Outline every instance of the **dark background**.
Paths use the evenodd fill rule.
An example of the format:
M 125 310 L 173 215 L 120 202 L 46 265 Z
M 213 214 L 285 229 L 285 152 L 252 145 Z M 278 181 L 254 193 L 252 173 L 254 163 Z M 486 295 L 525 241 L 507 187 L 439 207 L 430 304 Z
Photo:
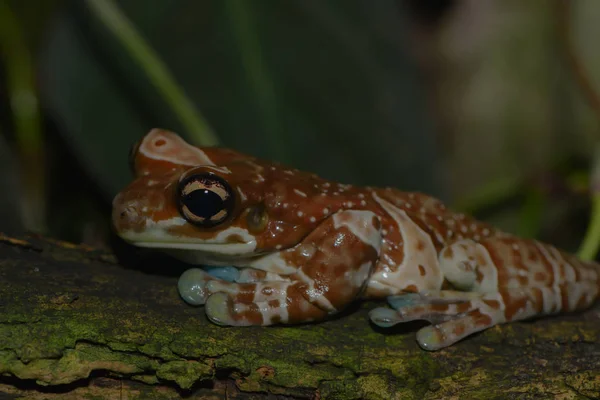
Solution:
M 110 241 L 110 201 L 131 178 L 126 161 L 130 145 L 155 126 L 176 131 L 195 144 L 217 144 L 287 163 L 345 183 L 384 185 L 427 192 L 443 199 L 458 210 L 469 212 L 520 235 L 540 238 L 575 252 L 581 242 L 590 216 L 590 181 L 600 124 L 585 94 L 598 88 L 600 62 L 593 38 L 599 36 L 600 3 L 589 1 L 564 2 L 560 1 L 456 0 L 376 0 L 150 0 L 0 0 L 0 232 L 31 230 L 74 242 L 106 247 Z M 189 98 L 195 116 L 184 119 L 165 93 L 147 74 L 153 63 L 139 62 L 134 51 L 114 33 L 119 30 L 118 18 L 103 19 L 98 6 L 115 5 L 166 67 L 180 92 Z M 212 135 L 194 121 L 205 121 Z M 577 79 L 583 73 L 588 81 L 582 86 Z

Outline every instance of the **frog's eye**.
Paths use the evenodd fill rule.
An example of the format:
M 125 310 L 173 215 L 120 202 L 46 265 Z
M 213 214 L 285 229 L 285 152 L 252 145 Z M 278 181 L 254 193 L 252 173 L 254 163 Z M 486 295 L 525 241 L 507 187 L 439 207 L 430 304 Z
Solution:
M 235 204 L 235 195 L 233 190 L 227 182 L 221 178 L 211 173 L 202 173 L 204 174 L 191 175 L 180 182 L 178 190 L 180 211 L 184 218 L 189 222 L 200 227 L 207 228 L 215 226 L 223 222 L 232 214 Z

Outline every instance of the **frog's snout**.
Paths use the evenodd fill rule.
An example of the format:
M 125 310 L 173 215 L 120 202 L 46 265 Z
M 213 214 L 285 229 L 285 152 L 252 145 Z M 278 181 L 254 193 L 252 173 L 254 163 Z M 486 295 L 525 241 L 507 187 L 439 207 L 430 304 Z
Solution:
M 144 213 L 141 212 L 143 205 L 138 201 L 127 200 L 123 198 L 122 194 L 118 194 L 113 201 L 112 218 L 112 222 L 118 234 L 119 233 L 132 230 L 136 231 L 143 227 L 145 223 Z

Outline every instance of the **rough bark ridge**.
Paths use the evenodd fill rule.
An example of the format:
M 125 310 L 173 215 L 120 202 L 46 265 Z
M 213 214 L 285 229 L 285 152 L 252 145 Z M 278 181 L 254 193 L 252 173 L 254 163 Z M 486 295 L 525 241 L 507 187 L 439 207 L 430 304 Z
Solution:
M 368 322 L 366 312 L 374 304 L 366 304 L 345 316 L 324 323 L 291 327 L 222 328 L 209 323 L 200 309 L 185 305 L 177 295 L 175 277 L 161 276 L 119 266 L 112 255 L 87 248 L 36 237 L 11 238 L 0 234 L 0 394 L 25 395 L 29 398 L 76 398 L 97 396 L 101 398 L 201 398 L 328 398 L 344 399 L 537 398 L 600 398 L 600 306 L 579 314 L 496 327 L 442 351 L 431 353 L 420 350 L 414 339 L 414 325 L 390 331 L 375 330 Z

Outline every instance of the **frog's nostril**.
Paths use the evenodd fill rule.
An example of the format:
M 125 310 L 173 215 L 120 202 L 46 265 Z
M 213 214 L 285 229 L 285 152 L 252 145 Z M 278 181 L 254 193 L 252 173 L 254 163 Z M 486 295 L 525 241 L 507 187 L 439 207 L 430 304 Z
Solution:
M 130 224 L 135 222 L 139 218 L 139 214 L 136 208 L 131 206 L 125 206 L 115 210 L 114 215 L 115 221 L 119 220 L 119 224 Z
M 136 208 L 131 206 L 128 206 L 121 211 L 120 215 L 121 219 L 125 219 L 130 220 L 137 218 L 139 216 Z

